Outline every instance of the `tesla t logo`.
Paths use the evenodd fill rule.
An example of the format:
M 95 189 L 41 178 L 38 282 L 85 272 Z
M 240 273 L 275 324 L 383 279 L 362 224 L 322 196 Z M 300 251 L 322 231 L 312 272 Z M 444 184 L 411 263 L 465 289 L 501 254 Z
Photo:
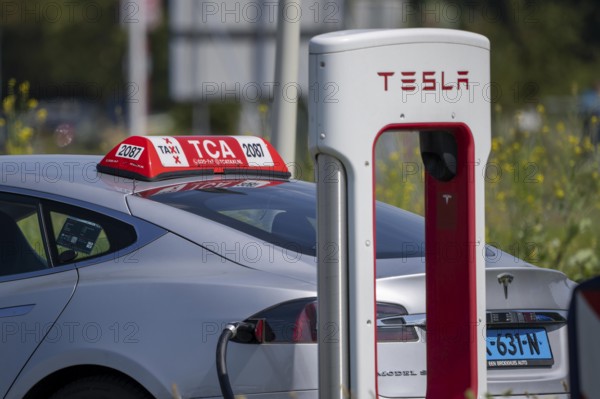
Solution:
M 497 276 L 499 281 L 498 282 L 503 285 L 504 291 L 505 299 L 508 299 L 508 287 L 512 282 L 514 280 L 514 276 L 512 274 L 508 273 L 503 273 Z
M 449 201 L 452 197 L 452 195 L 448 194 L 443 194 L 442 197 L 444 198 L 446 206 L 449 202 Z
M 412 71 L 403 71 L 399 72 L 400 88 L 403 91 L 415 91 L 419 86 L 424 91 L 435 91 L 440 87 L 442 91 L 446 91 L 455 89 L 459 90 L 463 87 L 469 90 L 469 71 L 464 70 L 449 74 L 444 71 L 424 71 L 420 72 Z M 385 92 L 391 87 L 397 87 L 398 83 L 398 77 L 394 77 L 396 72 L 377 72 L 377 74 L 383 78 L 383 86 Z

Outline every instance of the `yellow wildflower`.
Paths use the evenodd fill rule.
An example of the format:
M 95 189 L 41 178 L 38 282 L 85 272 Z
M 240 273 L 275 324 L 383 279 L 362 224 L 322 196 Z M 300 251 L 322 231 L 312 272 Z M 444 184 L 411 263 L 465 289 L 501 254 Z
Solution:
M 3 101 L 3 109 L 5 113 L 9 113 L 13 111 L 14 109 L 15 101 L 16 99 L 14 95 L 8 95 Z
M 7 121 L 3 118 L 0 118 L 0 127 L 5 126 L 6 122 Z
M 492 151 L 498 151 L 500 147 L 500 143 L 499 143 L 498 139 L 494 138 L 492 140 Z
M 47 116 L 47 110 L 43 108 L 41 109 L 39 109 L 36 113 L 36 117 L 39 122 L 43 122 L 46 120 Z
M 544 105 L 540 104 L 538 104 L 536 108 L 536 109 L 539 114 L 543 114 L 545 113 L 545 109 Z
M 24 141 L 28 141 L 33 135 L 33 129 L 30 127 L 24 127 L 18 132 L 18 136 L 19 140 Z
M 29 82 L 27 81 L 23 81 L 19 86 L 19 92 L 22 94 L 26 94 L 29 92 L 30 86 Z
M 530 194 L 526 198 L 527 203 L 532 204 L 533 204 L 535 200 L 534 196 Z
M 543 183 L 544 179 L 544 175 L 541 173 L 537 173 L 539 174 L 536 174 L 535 178 L 536 182 Z
M 555 194 L 558 199 L 563 199 L 565 195 L 565 193 L 561 188 L 557 188 L 555 191 Z
M 29 109 L 33 109 L 37 108 L 38 104 L 38 101 L 34 99 L 29 99 L 27 102 L 27 106 Z
M 578 138 L 571 134 L 568 135 L 568 140 L 569 144 L 570 144 L 574 145 L 578 143 Z
M 560 121 L 556 124 L 556 128 L 557 132 L 561 133 L 565 132 L 566 128 L 565 123 L 563 121 Z

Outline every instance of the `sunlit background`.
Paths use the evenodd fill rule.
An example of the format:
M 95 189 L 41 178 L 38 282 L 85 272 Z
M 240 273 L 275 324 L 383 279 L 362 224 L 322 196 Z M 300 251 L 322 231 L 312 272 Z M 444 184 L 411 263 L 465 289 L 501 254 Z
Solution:
M 0 97 L 3 101 L 0 122 L 0 153 L 104 153 L 128 134 L 252 134 L 270 138 L 273 103 L 277 1 L 261 0 L 90 0 L 0 0 Z M 491 39 L 492 81 L 489 92 L 493 121 L 492 150 L 487 171 L 487 241 L 530 262 L 563 271 L 576 281 L 600 274 L 600 157 L 597 152 L 600 130 L 600 7 L 595 0 L 557 1 L 482 1 L 303 0 L 286 12 L 289 20 L 301 22 L 299 75 L 292 96 L 298 107 L 296 162 L 301 179 L 312 180 L 312 165 L 307 153 L 308 41 L 314 35 L 339 29 L 434 27 L 460 29 L 480 33 Z M 422 168 L 413 168 L 414 144 L 403 142 L 382 153 L 378 163 L 378 198 L 422 214 Z

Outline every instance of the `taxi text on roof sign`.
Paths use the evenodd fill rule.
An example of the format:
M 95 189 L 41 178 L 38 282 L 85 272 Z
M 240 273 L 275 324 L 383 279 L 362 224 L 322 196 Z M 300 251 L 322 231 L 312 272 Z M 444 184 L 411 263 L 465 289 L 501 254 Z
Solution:
M 123 141 L 109 152 L 97 166 L 99 172 L 147 181 L 161 180 L 192 175 L 220 173 L 229 174 L 250 172 L 257 175 L 289 178 L 290 174 L 282 158 L 268 142 L 262 138 L 245 136 L 133 136 Z

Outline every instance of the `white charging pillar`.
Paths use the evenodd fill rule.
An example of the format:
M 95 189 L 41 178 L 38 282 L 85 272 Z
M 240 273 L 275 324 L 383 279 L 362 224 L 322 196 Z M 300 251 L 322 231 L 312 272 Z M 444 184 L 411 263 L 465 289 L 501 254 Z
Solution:
M 486 392 L 484 246 L 484 186 L 483 173 L 490 147 L 490 110 L 489 41 L 483 36 L 462 31 L 438 29 L 344 31 L 317 36 L 310 41 L 310 117 L 309 147 L 316 163 L 318 191 L 319 395 L 321 399 L 372 398 L 377 396 L 376 332 L 375 305 L 374 164 L 374 146 L 379 135 L 389 130 L 429 132 L 449 131 L 457 145 L 456 177 L 442 181 L 428 174 L 426 178 L 427 382 L 427 397 L 442 399 L 464 398 L 468 389 L 478 397 Z M 446 328 L 458 328 L 465 339 L 451 341 L 443 337 Z M 445 256 L 445 250 L 457 254 L 451 262 Z

